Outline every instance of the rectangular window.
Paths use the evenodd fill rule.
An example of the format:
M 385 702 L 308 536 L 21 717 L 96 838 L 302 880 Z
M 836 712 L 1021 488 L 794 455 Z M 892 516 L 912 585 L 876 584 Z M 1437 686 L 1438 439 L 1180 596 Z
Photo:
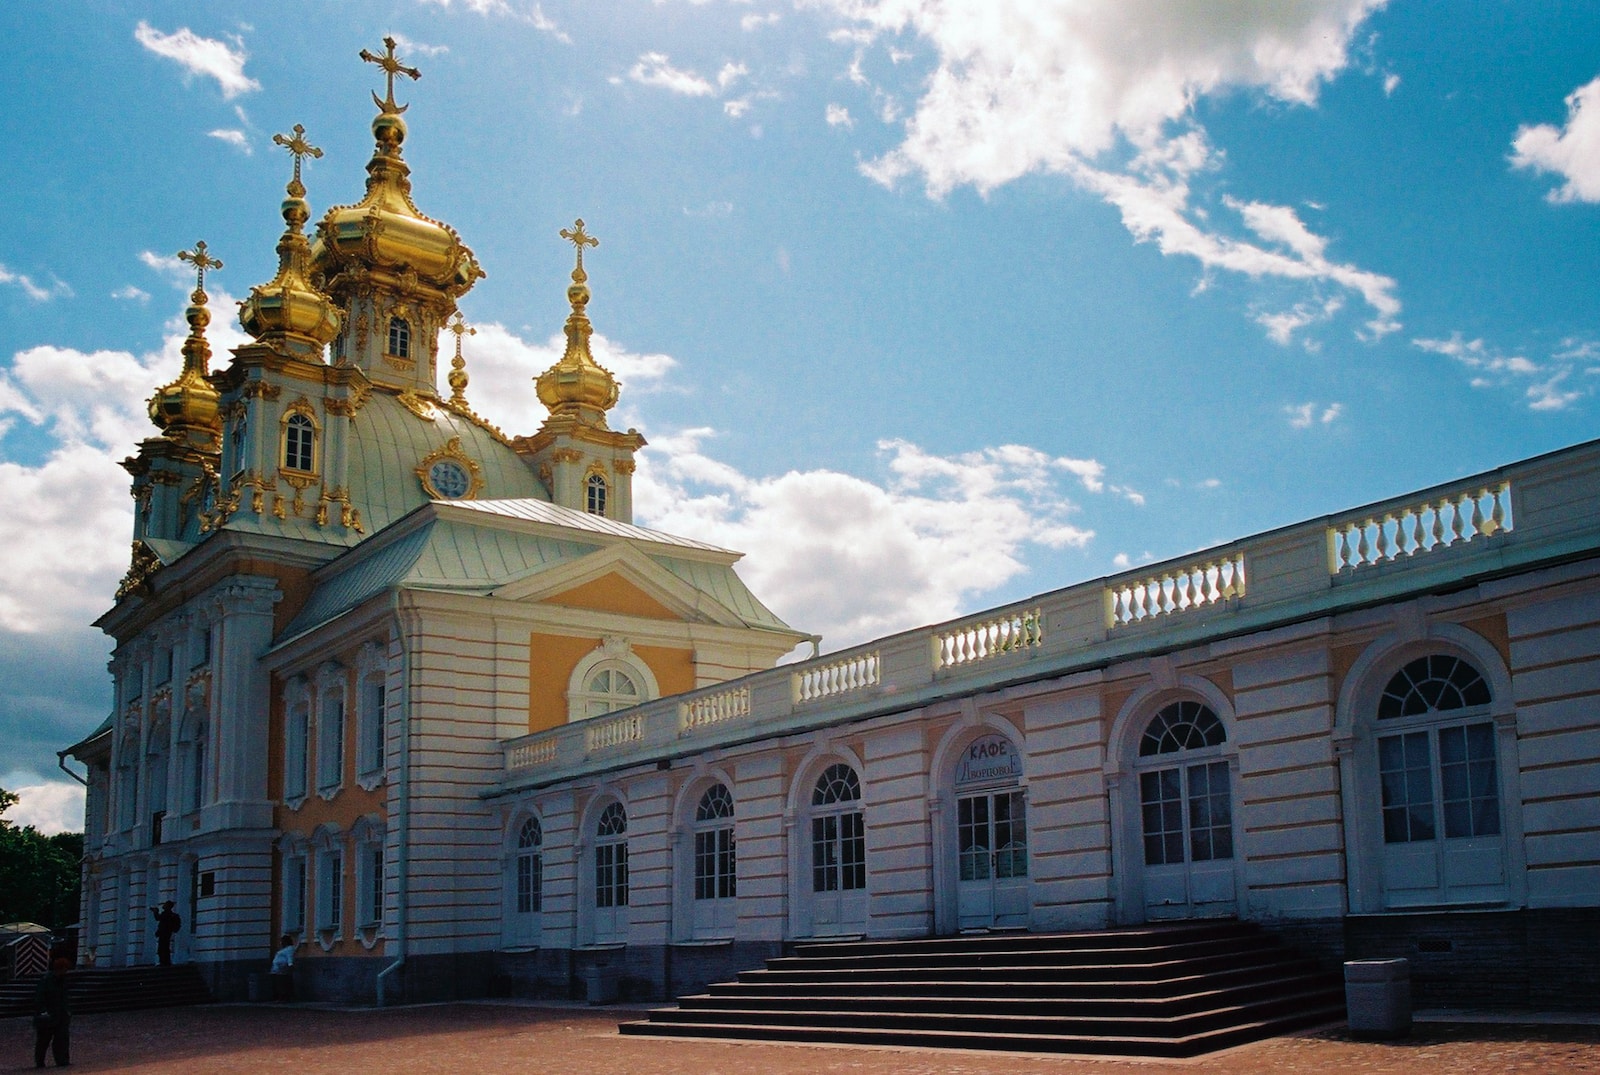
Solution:
M 1232 859 L 1231 799 L 1228 762 L 1221 761 L 1192 766 L 1187 768 L 1188 792 L 1190 856 L 1192 862 Z
M 696 900 L 732 898 L 736 895 L 734 831 L 730 827 L 695 832 L 695 896 Z
M 194 637 L 194 657 L 191 663 L 192 667 L 198 667 L 209 663 L 211 656 L 211 628 L 209 624 L 203 624 L 196 631 Z
M 1184 862 L 1183 805 L 1180 770 L 1176 768 L 1140 773 L 1142 819 L 1145 850 L 1146 865 L 1176 864 Z
M 318 896 L 318 928 L 338 932 L 342 924 L 343 892 L 343 856 L 340 850 L 325 851 L 320 857 L 317 880 Z
M 517 858 L 516 903 L 517 913 L 524 914 L 535 913 L 541 911 L 542 865 L 541 856 L 536 853 L 522 853 Z
M 994 800 L 995 826 L 994 834 L 995 854 L 995 876 L 1001 879 L 1027 877 L 1027 861 L 1026 799 L 1021 791 L 995 795 Z
M 369 845 L 363 849 L 364 875 L 361 886 L 360 922 L 365 927 L 376 927 L 381 920 L 384 901 L 384 851 L 382 845 Z
M 309 706 L 302 702 L 291 706 L 287 717 L 284 784 L 284 795 L 288 800 L 305 797 L 308 764 Z
M 305 857 L 298 855 L 286 857 L 284 861 L 283 924 L 283 932 L 296 932 L 305 926 L 307 871 Z
M 318 788 L 324 790 L 335 788 L 343 781 L 343 752 L 345 727 L 343 693 L 322 698 L 318 735 Z
M 156 672 L 155 683 L 164 684 L 171 680 L 173 667 L 173 649 L 165 648 L 156 657 Z
M 1456 838 L 1498 835 L 1500 830 L 1497 779 L 1493 725 L 1487 722 L 1438 730 L 1441 793 L 1446 838 Z
M 360 733 L 361 738 L 360 755 L 360 770 L 363 775 L 382 771 L 384 763 L 385 684 L 380 675 L 373 675 L 363 681 L 361 696 Z
M 1399 843 L 1432 840 L 1436 834 L 1433 799 L 1431 762 L 1428 731 L 1380 737 L 1378 742 L 1379 766 L 1385 843 Z
M 607 843 L 596 846 L 596 906 L 602 908 L 628 906 L 628 856 L 626 843 Z

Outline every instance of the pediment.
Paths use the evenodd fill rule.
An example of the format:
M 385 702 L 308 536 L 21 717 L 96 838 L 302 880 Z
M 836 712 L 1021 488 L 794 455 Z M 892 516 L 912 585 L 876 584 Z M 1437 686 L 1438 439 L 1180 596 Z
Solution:
M 611 546 L 575 561 L 510 582 L 492 593 L 497 598 L 529 603 L 542 603 L 656 619 L 719 624 L 736 627 L 744 625 L 740 617 L 720 602 L 629 546 Z

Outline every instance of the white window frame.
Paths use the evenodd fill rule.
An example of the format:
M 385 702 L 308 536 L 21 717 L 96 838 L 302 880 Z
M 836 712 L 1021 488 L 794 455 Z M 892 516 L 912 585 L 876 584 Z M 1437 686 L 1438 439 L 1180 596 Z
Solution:
M 283 800 L 291 809 L 300 807 L 308 795 L 312 739 L 311 695 L 309 685 L 303 677 L 297 676 L 286 685 L 284 693 L 284 747 Z
M 352 836 L 355 889 L 354 922 L 355 934 L 365 948 L 373 948 L 381 936 L 385 907 L 386 865 L 385 854 L 385 830 L 381 817 L 374 814 L 365 816 L 352 828 Z
M 380 644 L 371 641 L 362 647 L 357 659 L 356 736 L 357 755 L 356 762 L 357 783 L 365 790 L 371 790 L 384 782 L 386 761 L 385 740 L 388 703 L 387 670 Z
M 335 797 L 343 787 L 348 720 L 348 673 L 342 666 L 330 663 L 323 666 L 318 675 L 316 737 L 316 783 L 318 795 L 326 801 Z
M 659 698 L 660 690 L 653 671 L 632 652 L 631 645 L 624 639 L 607 636 L 598 647 L 579 661 L 569 679 L 568 698 L 569 722 L 600 716 Z M 626 705 L 617 704 L 616 696 L 591 690 L 590 685 L 595 676 L 608 669 L 627 673 L 641 691 L 636 701 Z
M 326 825 L 319 833 L 315 841 L 315 875 L 313 889 L 315 908 L 314 931 L 320 946 L 325 950 L 331 950 L 345 935 L 348 918 L 345 887 L 347 860 L 346 842 L 336 828 Z
M 281 867 L 280 878 L 280 934 L 286 933 L 301 937 L 307 933 L 306 914 L 309 876 L 310 872 L 308 858 L 304 844 L 298 841 L 286 839 L 280 843 L 279 851 Z

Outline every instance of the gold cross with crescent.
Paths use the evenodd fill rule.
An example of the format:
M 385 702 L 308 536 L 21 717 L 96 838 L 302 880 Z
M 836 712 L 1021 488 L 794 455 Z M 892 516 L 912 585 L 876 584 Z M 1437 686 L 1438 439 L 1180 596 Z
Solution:
M 378 65 L 386 73 L 386 98 L 380 101 L 374 90 L 372 94 L 375 104 L 385 113 L 397 115 L 404 112 L 409 106 L 397 105 L 393 98 L 394 78 L 396 74 L 403 74 L 415 81 L 420 79 L 420 71 L 416 68 L 403 65 L 395 55 L 396 40 L 391 36 L 386 36 L 383 40 L 387 52 L 381 56 L 363 48 L 359 55 L 362 60 Z
M 293 129 L 293 138 L 280 133 L 273 136 L 273 142 L 286 148 L 294 158 L 294 167 L 291 188 L 299 187 L 302 194 L 304 189 L 301 183 L 301 159 L 308 156 L 316 160 L 323 156 L 323 150 L 313 146 L 304 138 L 305 130 L 302 124 L 296 124 Z
M 575 245 L 577 253 L 577 263 L 573 278 L 578 280 L 583 272 L 583 252 L 585 246 L 598 247 L 600 241 L 595 237 L 586 234 L 584 221 L 578 217 L 573 229 L 562 229 L 559 234 L 560 238 L 570 241 Z
M 207 252 L 207 244 L 203 241 L 198 241 L 193 251 L 184 250 L 178 252 L 176 256 L 181 260 L 194 265 L 197 271 L 197 292 L 203 292 L 205 275 L 207 269 L 220 269 L 224 266 L 220 260 L 210 257 Z
M 453 320 L 445 327 L 455 335 L 455 357 L 458 361 L 462 360 L 462 344 L 464 335 L 476 335 L 476 330 L 465 323 L 463 315 L 457 310 Z

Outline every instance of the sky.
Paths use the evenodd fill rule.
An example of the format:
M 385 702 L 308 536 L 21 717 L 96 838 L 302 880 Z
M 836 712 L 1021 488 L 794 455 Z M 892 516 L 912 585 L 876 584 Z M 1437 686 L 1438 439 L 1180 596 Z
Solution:
M 837 649 L 1594 439 L 1600 400 L 1600 5 L 1534 0 L 1216 0 L 283 0 L 271 5 L 109 0 L 13 0 L 0 6 L 0 127 L 6 147 L 0 297 L 0 785 L 23 793 L 9 817 L 50 831 L 81 827 L 81 790 L 56 768 L 55 753 L 94 728 L 110 709 L 109 640 L 94 627 L 127 567 L 133 513 L 121 460 L 151 433 L 144 400 L 180 370 L 181 315 L 193 278 L 173 256 L 202 238 L 225 266 L 209 275 L 215 353 L 242 342 L 232 303 L 272 276 L 290 158 L 272 139 L 299 123 L 324 154 L 303 170 L 314 214 L 360 199 L 380 72 L 357 57 L 390 34 L 421 79 L 401 81 L 416 204 L 457 229 L 489 274 L 463 300 L 469 401 L 510 433 L 533 433 L 545 417 L 531 379 L 558 357 L 572 249 L 557 234 L 580 216 L 602 244 L 588 254 L 596 355 L 624 385 L 611 425 L 646 435 L 635 491 L 637 523 L 745 551 L 741 576 L 785 620 Z

